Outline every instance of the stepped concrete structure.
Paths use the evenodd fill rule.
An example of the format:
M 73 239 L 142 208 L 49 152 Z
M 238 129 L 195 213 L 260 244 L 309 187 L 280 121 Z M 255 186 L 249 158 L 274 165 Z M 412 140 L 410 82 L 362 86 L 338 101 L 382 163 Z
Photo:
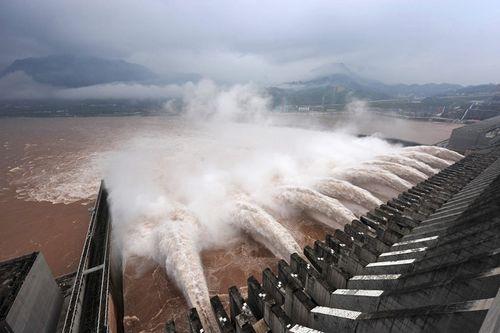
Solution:
M 211 304 L 221 332 L 311 332 L 499 332 L 500 321 L 500 147 L 496 146 L 474 152 L 461 160 L 349 224 L 344 228 L 304 249 L 303 254 L 294 253 L 288 262 L 281 260 L 276 273 L 267 267 L 259 280 L 252 276 L 248 278 L 248 294 L 245 299 L 236 287 L 229 288 L 229 315 L 217 296 L 211 298 Z M 191 333 L 203 332 L 196 310 L 192 309 L 189 315 Z M 174 322 L 166 324 L 166 332 L 175 332 Z

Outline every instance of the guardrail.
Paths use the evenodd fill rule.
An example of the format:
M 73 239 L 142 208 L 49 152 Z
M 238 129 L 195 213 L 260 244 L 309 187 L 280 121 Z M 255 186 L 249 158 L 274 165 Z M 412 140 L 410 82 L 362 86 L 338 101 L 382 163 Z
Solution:
M 110 236 L 111 230 L 109 210 L 107 202 L 107 192 L 102 181 L 94 208 L 93 209 L 90 222 L 79 263 L 70 299 L 62 333 L 101 332 L 108 332 L 108 297 L 110 285 Z M 120 326 L 117 330 L 121 331 Z M 116 320 L 119 323 L 121 319 Z

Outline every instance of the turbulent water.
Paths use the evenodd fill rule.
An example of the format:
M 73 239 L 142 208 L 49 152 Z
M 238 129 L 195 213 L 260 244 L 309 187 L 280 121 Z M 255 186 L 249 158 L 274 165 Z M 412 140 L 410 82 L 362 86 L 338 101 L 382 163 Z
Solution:
M 419 151 L 411 150 L 408 150 L 408 149 L 400 153 L 404 156 L 412 158 L 420 161 L 426 164 L 435 169 L 442 169 L 452 164 L 452 162 L 443 159 L 432 155 L 428 153 Z
M 373 161 L 365 163 L 367 165 L 372 165 L 379 168 L 387 171 L 413 184 L 413 185 L 426 179 L 427 178 L 425 174 L 410 166 L 398 165 L 400 164 L 384 161 Z
M 445 148 L 434 146 L 427 146 L 423 145 L 425 146 L 417 146 L 404 148 L 404 150 L 408 151 L 412 151 L 421 152 L 427 153 L 436 157 L 442 159 L 455 162 L 459 160 L 464 157 L 462 155 L 456 152 L 449 150 Z
M 324 195 L 334 198 L 344 203 L 345 205 L 349 203 L 361 206 L 365 212 L 382 204 L 382 201 L 377 198 L 367 190 L 352 184 L 346 181 L 330 177 L 331 178 L 325 178 L 319 181 L 315 184 L 315 188 Z
M 217 324 L 210 309 L 209 294 L 204 274 L 199 251 L 199 237 L 201 234 L 201 227 L 195 217 L 183 209 L 175 209 L 167 214 L 167 219 L 160 222 L 155 231 L 156 241 L 158 245 L 158 260 L 164 260 L 166 269 L 175 279 L 177 283 L 182 289 L 190 305 L 198 309 L 200 317 L 208 331 L 215 330 Z
M 166 256 L 166 272 L 172 276 L 183 291 L 190 305 L 198 308 L 200 316 L 206 327 L 214 326 L 208 302 L 208 293 L 199 256 L 199 249 L 221 241 L 230 236 L 223 229 L 238 230 L 249 235 L 256 241 L 268 248 L 277 258 L 286 258 L 293 253 L 301 253 L 301 249 L 289 230 L 272 215 L 278 212 L 303 213 L 332 228 L 341 228 L 361 214 L 379 205 L 388 198 L 413 186 L 457 158 L 456 154 L 440 149 L 403 149 L 378 142 L 385 154 L 370 154 L 365 151 L 370 156 L 342 164 L 336 154 L 319 150 L 320 154 L 312 156 L 308 150 L 317 151 L 311 147 L 304 147 L 305 153 L 281 145 L 281 151 L 271 153 L 266 148 L 261 153 L 268 156 L 266 161 L 254 153 L 262 147 L 244 147 L 247 156 L 240 155 L 249 165 L 223 164 L 223 169 L 210 170 L 210 174 L 195 174 L 196 192 L 205 194 L 204 203 L 196 202 L 196 197 L 183 197 L 186 209 L 191 211 L 182 213 L 183 218 L 170 218 L 161 232 L 156 233 L 160 251 Z M 333 140 L 339 145 L 359 144 L 359 139 L 352 137 L 342 137 L 342 141 Z M 196 235 L 214 235 L 212 241 L 204 242 Z M 328 144 L 331 137 L 318 138 L 317 144 Z M 161 191 L 168 202 L 171 194 Z M 207 209 L 207 204 L 215 205 L 217 210 Z M 193 184 L 192 178 L 184 186 Z M 253 179 L 250 184 L 247 178 Z
M 462 157 L 442 148 L 426 146 L 403 148 L 374 137 L 361 138 L 340 132 L 326 132 L 264 125 L 232 123 L 195 124 L 179 119 L 164 119 L 148 126 L 146 131 L 133 130 L 133 126 L 125 128 L 122 133 L 107 141 L 105 148 L 96 151 L 80 150 L 69 158 L 59 159 L 59 165 L 51 164 L 51 157 L 34 162 L 27 159 L 9 171 L 10 175 L 23 174 L 18 178 L 17 195 L 21 199 L 59 203 L 91 201 L 103 176 L 108 189 L 113 219 L 114 244 L 123 250 L 124 258 L 137 257 L 152 260 L 162 266 L 181 291 L 189 306 L 196 307 L 207 328 L 215 325 L 211 313 L 206 275 L 201 253 L 207 249 L 222 248 L 243 234 L 265 247 L 277 258 L 286 258 L 292 253 L 301 252 L 295 227 L 282 221 L 289 216 L 304 214 L 332 228 L 341 228 L 352 220 Z M 24 147 L 28 155 L 35 147 Z
M 424 172 L 433 173 L 447 162 L 426 152 L 406 150 L 376 138 L 361 138 L 337 132 L 324 132 L 269 126 L 231 123 L 196 127 L 177 127 L 174 133 L 165 133 L 133 138 L 121 149 L 107 157 L 111 162 L 105 170 L 114 221 L 115 238 L 120 240 L 121 235 L 135 235 L 134 228 L 141 228 L 141 220 L 164 220 L 165 227 L 154 233 L 156 238 L 134 236 L 126 245 L 127 255 L 152 258 L 159 263 L 163 261 L 168 275 L 174 279 L 190 305 L 198 308 L 204 321 L 208 326 L 212 321 L 207 301 L 208 289 L 203 277 L 203 267 L 199 258 L 200 250 L 223 246 L 239 233 L 247 234 L 255 241 L 266 247 L 278 258 L 288 258 L 289 254 L 302 251 L 293 235 L 297 233 L 293 225 L 277 222 L 293 214 L 304 214 L 331 228 L 341 228 L 361 214 L 428 176 Z M 167 214 L 180 203 L 188 219 L 174 219 Z M 411 157 L 405 154 L 425 155 L 425 161 Z M 412 161 L 411 166 L 403 165 L 406 160 Z
M 399 193 L 411 187 L 411 184 L 396 175 L 382 169 L 365 165 L 341 171 L 335 174 L 335 176 L 367 190 L 380 199 L 380 200 L 385 201 L 395 196 Z
M 336 199 L 324 195 L 312 189 L 301 187 L 290 187 L 279 188 L 276 198 L 283 203 L 288 204 L 295 208 L 310 214 L 315 218 L 333 228 L 341 228 L 346 224 L 356 218 L 354 214 Z
M 383 161 L 392 162 L 400 165 L 405 166 L 411 167 L 423 173 L 427 176 L 431 176 L 439 171 L 433 168 L 426 164 L 418 160 L 407 157 L 400 155 L 386 155 L 384 156 L 378 156 L 377 159 L 379 161 Z
M 17 188 L 16 192 L 18 199 L 37 202 L 42 201 L 48 201 L 54 203 L 62 203 L 66 204 L 81 200 L 88 201 L 95 197 L 102 177 L 102 172 L 96 172 L 102 169 L 102 164 L 105 159 L 105 153 L 90 153 L 84 152 L 69 159 L 49 155 L 47 158 L 27 161 L 19 166 L 10 170 L 10 175 L 18 179 L 12 182 Z M 58 163 L 54 166 L 52 160 L 58 158 Z M 26 151 L 30 153 L 31 147 L 26 147 Z

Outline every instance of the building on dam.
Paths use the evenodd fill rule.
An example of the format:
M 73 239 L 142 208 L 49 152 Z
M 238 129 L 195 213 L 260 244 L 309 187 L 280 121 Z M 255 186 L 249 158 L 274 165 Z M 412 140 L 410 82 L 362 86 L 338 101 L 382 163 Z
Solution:
M 454 131 L 448 143 L 450 147 L 466 154 L 464 158 L 348 224 L 344 228 L 304 248 L 301 254 L 295 253 L 286 261 L 281 259 L 276 272 L 263 266 L 262 276 L 248 276 L 248 293 L 244 296 L 237 287 L 229 288 L 229 307 L 225 309 L 218 296 L 211 297 L 210 303 L 221 332 L 272 332 L 287 333 L 344 332 L 500 332 L 500 143 L 497 139 L 500 118 L 494 118 L 489 121 Z M 112 270 L 110 262 L 110 218 L 105 187 L 101 185 L 77 272 L 54 281 L 41 254 L 37 253 L 4 262 L 0 265 L 1 332 L 123 332 L 123 292 L 120 262 Z M 205 332 L 195 308 L 186 313 L 192 333 Z M 164 325 L 164 332 L 176 332 L 175 322 L 171 321 Z
M 61 314 L 61 309 L 64 298 L 63 292 L 53 276 L 41 252 L 27 255 L 4 262 L 0 264 L 0 332 L 55 332 Z
M 461 153 L 465 153 L 471 150 L 477 149 L 481 147 L 486 147 L 498 144 L 500 144 L 500 115 L 474 124 L 454 129 L 448 143 L 448 148 L 455 150 Z

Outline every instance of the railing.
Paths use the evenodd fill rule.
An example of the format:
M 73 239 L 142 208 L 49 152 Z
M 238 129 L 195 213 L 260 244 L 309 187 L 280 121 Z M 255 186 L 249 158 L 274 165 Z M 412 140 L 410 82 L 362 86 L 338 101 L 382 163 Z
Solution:
M 109 240 L 110 236 L 109 213 L 107 203 L 107 193 L 103 183 L 101 183 L 98 196 L 93 210 L 83 249 L 75 279 L 62 333 L 89 332 L 108 332 L 108 327 L 107 317 L 108 307 L 109 265 Z

